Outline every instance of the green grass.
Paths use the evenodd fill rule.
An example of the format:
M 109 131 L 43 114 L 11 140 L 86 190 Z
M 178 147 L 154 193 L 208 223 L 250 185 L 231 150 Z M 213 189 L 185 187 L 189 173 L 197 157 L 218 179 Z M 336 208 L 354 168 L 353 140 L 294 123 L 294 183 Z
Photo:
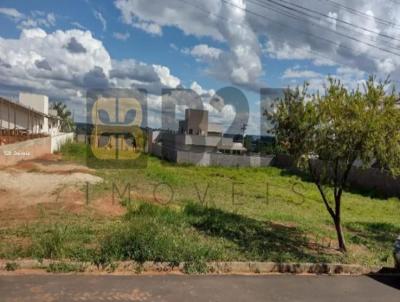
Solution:
M 188 216 L 183 214 L 183 212 L 144 203 L 138 206 L 137 209 L 130 209 L 119 224 L 118 224 L 102 239 L 99 250 L 100 259 L 106 263 L 118 260 L 134 260 L 140 263 L 145 261 L 168 262 L 175 266 L 180 262 L 187 262 L 193 264 L 200 264 L 206 261 L 220 260 L 226 258 L 224 251 L 225 248 L 229 247 L 229 243 L 217 238 L 209 238 L 198 232 L 192 227 Z
M 4 227 L 0 228 L 0 258 L 27 257 L 91 261 L 99 265 L 109 264 L 117 260 L 134 260 L 141 262 L 148 260 L 169 262 L 173 265 L 184 260 L 186 272 L 205 272 L 205 262 L 217 260 L 236 261 L 253 260 L 257 261 L 334 262 L 392 266 L 392 246 L 396 237 L 400 234 L 400 202 L 397 198 L 383 199 L 357 193 L 345 192 L 343 196 L 343 225 L 349 252 L 343 255 L 334 249 L 337 245 L 334 227 L 314 184 L 301 177 L 273 167 L 263 168 L 236 168 L 181 166 L 165 162 L 150 156 L 145 156 L 146 168 L 114 169 L 114 165 L 98 163 L 97 175 L 103 178 L 104 182 L 90 188 L 92 201 L 111 193 L 114 184 L 122 191 L 129 182 L 134 197 L 129 203 L 125 195 L 119 202 L 128 208 L 126 214 L 119 217 L 98 217 L 89 210 L 79 214 L 73 214 L 61 209 L 53 213 L 45 212 L 42 218 L 27 226 Z M 85 163 L 86 145 L 68 144 L 62 148 L 64 160 Z
M 64 262 L 59 262 L 61 263 L 50 263 L 48 267 L 47 268 L 47 272 L 56 273 L 62 273 L 79 272 L 83 272 L 85 271 L 85 267 L 79 264 L 76 264 Z

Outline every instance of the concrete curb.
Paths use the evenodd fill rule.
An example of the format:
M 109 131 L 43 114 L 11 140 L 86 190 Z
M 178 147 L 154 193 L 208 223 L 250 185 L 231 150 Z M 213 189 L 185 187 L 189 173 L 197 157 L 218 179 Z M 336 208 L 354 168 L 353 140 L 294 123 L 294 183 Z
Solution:
M 270 274 L 279 273 L 302 274 L 354 275 L 373 274 L 378 274 L 383 269 L 380 267 L 364 267 L 359 265 L 341 264 L 317 263 L 286 263 L 264 262 L 208 262 L 205 269 L 209 274 Z M 105 266 L 96 266 L 91 263 L 66 261 L 23 259 L 24 260 L 0 260 L 0 271 L 29 270 L 44 270 L 53 271 L 52 267 L 59 265 L 65 265 L 69 267 L 69 271 L 92 273 L 110 272 L 133 273 L 187 273 L 186 264 L 184 263 L 175 264 L 163 262 L 153 262 L 149 261 L 141 264 L 133 261 L 125 261 L 115 262 Z

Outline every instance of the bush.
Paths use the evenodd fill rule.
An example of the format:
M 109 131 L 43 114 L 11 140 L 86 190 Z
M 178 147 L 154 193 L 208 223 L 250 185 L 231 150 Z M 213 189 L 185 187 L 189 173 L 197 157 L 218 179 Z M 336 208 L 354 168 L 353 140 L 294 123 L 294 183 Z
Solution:
M 8 271 L 14 271 L 18 269 L 19 267 L 19 265 L 17 263 L 13 262 L 7 262 L 5 268 Z

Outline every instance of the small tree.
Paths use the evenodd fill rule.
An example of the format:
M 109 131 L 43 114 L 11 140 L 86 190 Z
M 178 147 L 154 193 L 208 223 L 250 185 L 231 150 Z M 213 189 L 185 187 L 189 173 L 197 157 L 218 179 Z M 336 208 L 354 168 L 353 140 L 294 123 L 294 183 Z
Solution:
M 74 130 L 74 124 L 71 113 L 68 109 L 66 105 L 60 102 L 59 102 L 52 104 L 52 109 L 57 111 L 57 115 L 61 118 L 61 131 L 64 132 L 70 132 Z
M 385 92 L 389 81 L 376 83 L 375 79 L 371 77 L 366 83 L 363 90 L 358 89 L 351 91 L 347 90 L 338 80 L 329 79 L 329 84 L 324 96 L 317 95 L 311 96 L 307 95 L 307 84 L 303 89 L 287 90 L 283 98 L 277 102 L 274 112 L 265 112 L 273 125 L 273 132 L 276 136 L 278 144 L 292 157 L 298 165 L 307 168 L 312 179 L 319 191 L 325 206 L 333 220 L 337 234 L 339 249 L 345 253 L 346 246 L 341 223 L 342 194 L 348 180 L 350 172 L 356 161 L 360 161 L 361 167 L 367 168 L 375 161 L 395 175 L 399 175 L 400 161 L 400 108 L 396 107 L 396 98 L 394 89 L 389 93 Z M 333 188 L 332 201 L 326 188 Z

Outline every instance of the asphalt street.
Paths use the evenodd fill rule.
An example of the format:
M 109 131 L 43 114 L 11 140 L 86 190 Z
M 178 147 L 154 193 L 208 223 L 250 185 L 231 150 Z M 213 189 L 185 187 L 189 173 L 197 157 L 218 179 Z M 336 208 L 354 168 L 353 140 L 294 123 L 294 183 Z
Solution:
M 325 301 L 329 302 L 338 301 L 374 301 L 400 302 L 400 277 L 334 276 L 300 276 L 288 275 L 266 276 L 188 276 L 170 275 L 148 276 L 115 276 L 55 275 L 35 275 L 9 276 L 0 276 L 0 302 L 37 302 L 103 301 L 216 301 L 225 302 L 238 301 L 293 301 L 300 302 Z

